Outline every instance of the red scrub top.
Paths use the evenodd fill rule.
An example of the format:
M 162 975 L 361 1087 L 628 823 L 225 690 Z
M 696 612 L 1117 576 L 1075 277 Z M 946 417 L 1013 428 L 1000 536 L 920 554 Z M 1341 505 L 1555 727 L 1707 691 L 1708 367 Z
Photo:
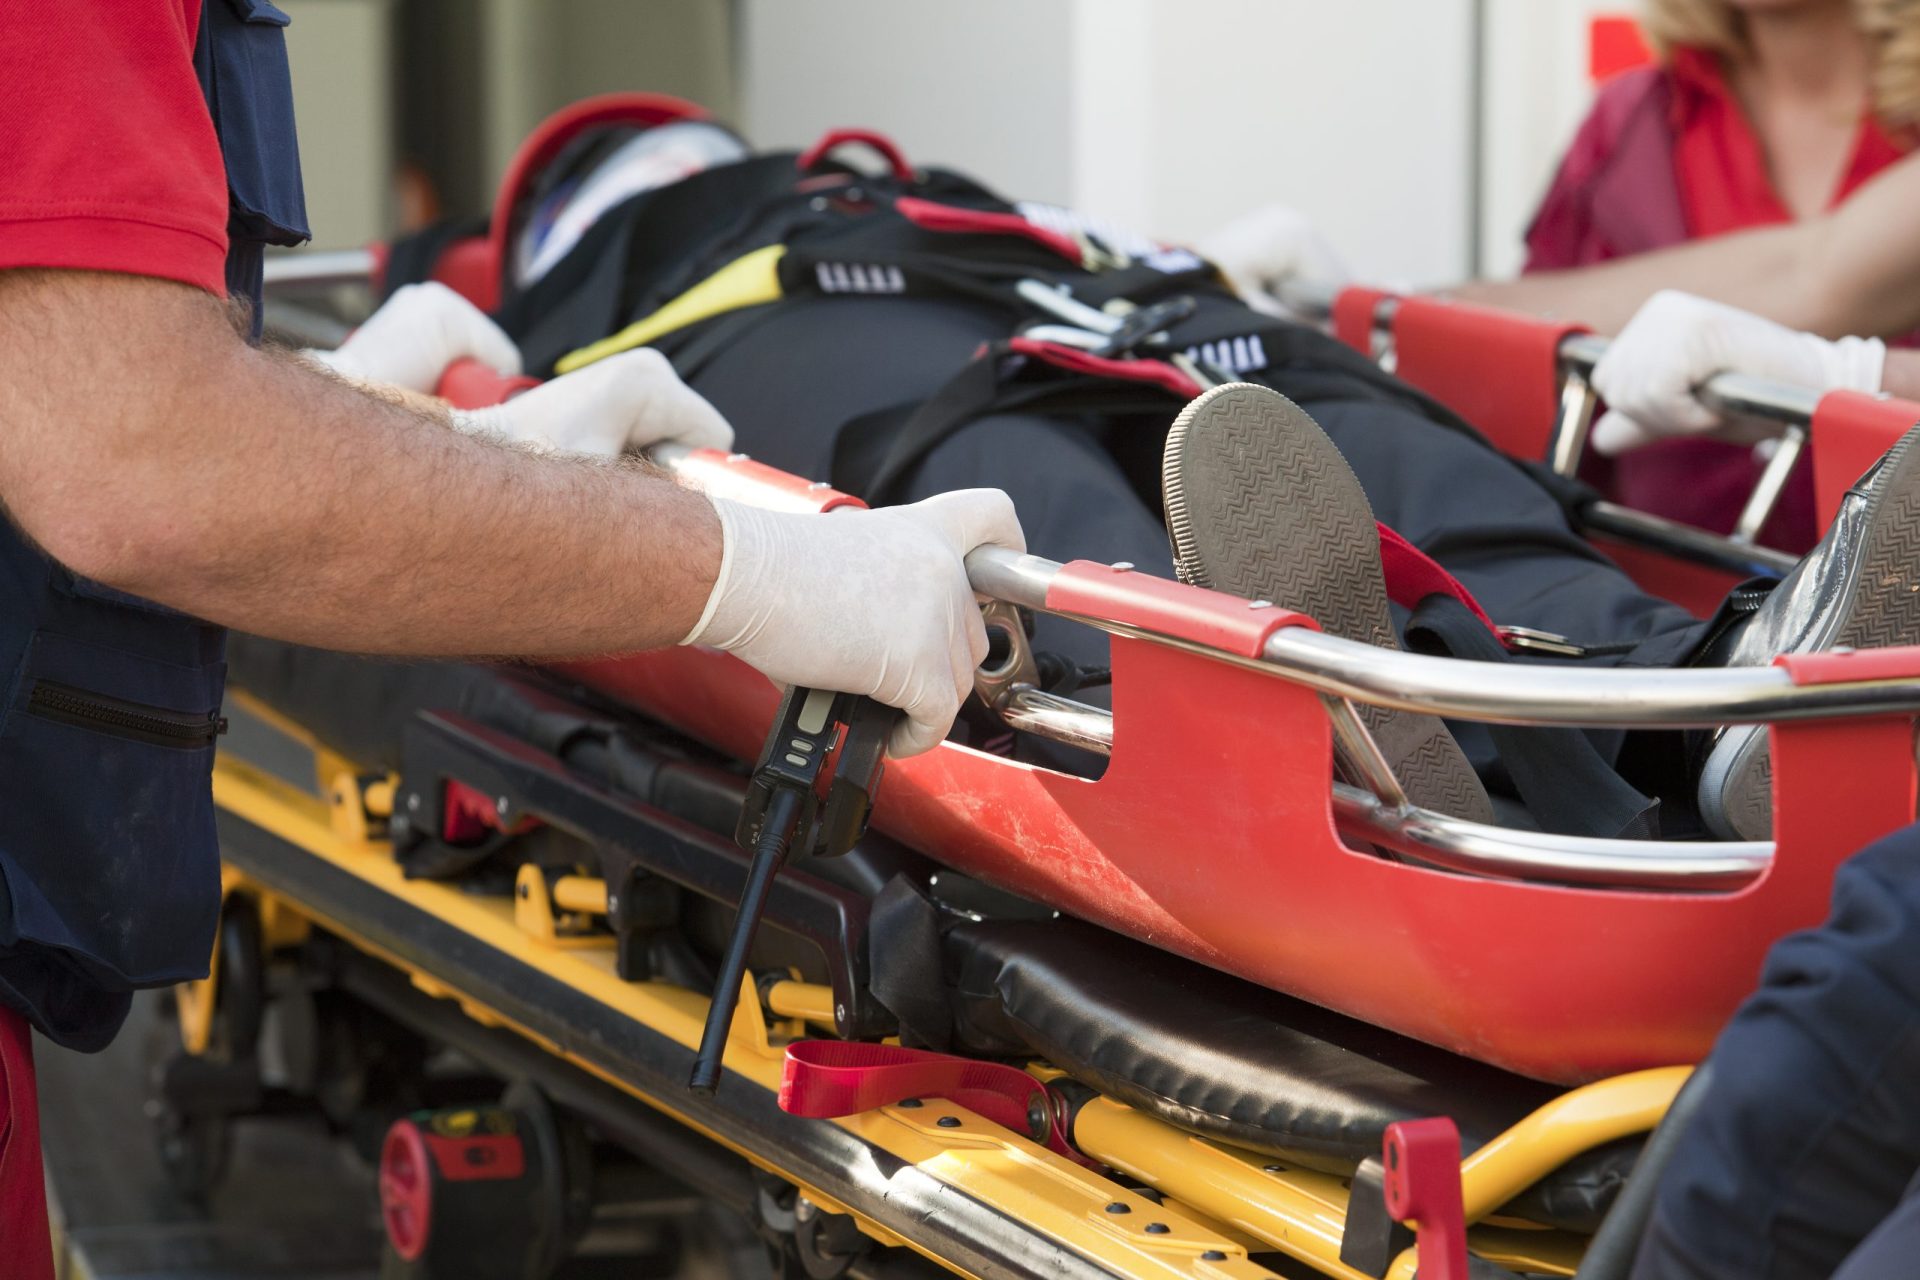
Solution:
M 8 5 L 0 47 L 0 85 L 8 86 L 0 120 L 0 269 L 23 267 L 99 269 L 173 279 L 225 296 L 228 195 L 219 145 L 193 63 L 202 0 L 46 0 Z
M 1792 215 L 1777 195 L 1768 172 L 1762 147 L 1716 56 L 1701 49 L 1676 48 L 1668 64 L 1673 90 L 1669 108 L 1674 138 L 1674 167 L 1689 237 L 1698 238 L 1792 220 Z M 1863 111 L 1847 164 L 1827 204 L 1832 208 L 1881 171 L 1903 157 L 1912 140 L 1898 141 L 1885 130 L 1870 111 Z

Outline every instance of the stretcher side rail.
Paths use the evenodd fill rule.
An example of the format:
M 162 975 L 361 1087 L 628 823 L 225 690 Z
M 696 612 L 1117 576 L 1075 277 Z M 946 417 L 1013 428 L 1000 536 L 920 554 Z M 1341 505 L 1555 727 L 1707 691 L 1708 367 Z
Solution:
M 1807 448 L 1824 397 L 1821 391 L 1728 371 L 1711 377 L 1694 391 L 1705 404 L 1730 417 L 1778 426 L 1777 444 L 1728 536 L 1716 534 L 1604 500 L 1583 510 L 1581 520 L 1589 531 L 1744 576 L 1785 573 L 1796 558 L 1756 543 Z M 1563 379 L 1560 409 L 1546 460 L 1559 475 L 1575 475 L 1580 468 L 1597 399 L 1591 383 L 1592 373 L 1609 348 L 1607 338 L 1576 331 L 1558 341 L 1558 366 Z M 1342 289 L 1322 282 L 1289 281 L 1280 288 L 1281 299 L 1297 314 L 1322 322 L 1333 321 Z M 1369 354 L 1391 368 L 1398 297 L 1355 290 L 1372 301 Z

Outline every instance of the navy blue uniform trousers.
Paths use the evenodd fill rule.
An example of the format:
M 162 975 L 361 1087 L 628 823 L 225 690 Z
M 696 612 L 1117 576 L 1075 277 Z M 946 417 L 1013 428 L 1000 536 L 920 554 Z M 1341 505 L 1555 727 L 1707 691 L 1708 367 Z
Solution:
M 1836 875 L 1831 916 L 1823 926 L 1782 939 L 1769 954 L 1760 987 L 1733 1018 L 1713 1050 L 1714 1080 L 1661 1182 L 1651 1227 L 1636 1262 L 1635 1280 L 1903 1280 L 1920 1274 L 1920 1041 L 1920 825 L 1884 838 L 1850 859 Z

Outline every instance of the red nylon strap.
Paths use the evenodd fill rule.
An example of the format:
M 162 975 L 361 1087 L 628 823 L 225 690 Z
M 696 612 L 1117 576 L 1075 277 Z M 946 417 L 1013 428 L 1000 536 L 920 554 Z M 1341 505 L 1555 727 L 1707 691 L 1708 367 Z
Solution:
M 1544 459 L 1559 408 L 1560 377 L 1557 351 L 1563 339 L 1586 328 L 1473 305 L 1411 295 L 1398 301 L 1393 324 L 1398 376 L 1444 403 L 1481 431 L 1501 452 L 1522 459 Z
M 0 1006 L 0 1257 L 0 1271 L 11 1280 L 53 1280 L 54 1272 L 39 1131 L 36 1084 L 29 1024 L 22 1016 Z
M 1190 399 L 1200 394 L 1202 388 L 1196 382 L 1171 364 L 1148 358 L 1121 360 L 1098 356 L 1071 346 L 1016 336 L 1005 343 L 1008 351 L 1034 358 L 1064 370 L 1096 376 L 1156 385 L 1183 399 Z
M 1810 435 L 1817 519 L 1821 528 L 1830 526 L 1849 487 L 1920 418 L 1920 406 L 1906 400 L 1886 399 L 1852 391 L 1834 391 L 1823 396 L 1817 404 L 1811 422 Z
M 1390 599 L 1405 608 L 1412 609 L 1429 596 L 1439 594 L 1451 595 L 1465 605 L 1498 638 L 1501 632 L 1466 588 L 1446 570 L 1388 526 L 1377 523 L 1383 574 Z
M 678 120 L 704 120 L 712 117 L 704 107 L 669 95 L 637 92 L 615 92 L 587 98 L 555 113 L 538 125 L 513 155 L 496 197 L 487 238 L 490 267 L 484 296 L 469 296 L 482 310 L 491 311 L 499 304 L 499 291 L 504 280 L 514 209 L 540 169 L 557 157 L 568 143 L 589 130 L 606 125 L 629 125 L 649 127 Z
M 915 171 L 898 145 L 887 135 L 875 131 L 856 128 L 842 128 L 829 131 L 797 158 L 796 166 L 801 173 L 809 173 L 833 151 L 841 146 L 854 143 L 864 144 L 879 154 L 887 163 L 894 177 L 903 182 L 915 181 Z
M 777 1104 L 789 1114 L 812 1118 L 836 1118 L 890 1106 L 910 1098 L 938 1098 L 951 1101 L 1022 1136 L 1033 1138 L 1036 1114 L 1049 1126 L 1045 1144 L 1061 1155 L 1075 1155 L 1066 1139 L 1053 1098 L 1042 1083 L 1014 1067 L 889 1045 L 809 1039 L 788 1046 Z
M 1072 237 L 1039 226 L 1016 214 L 974 209 L 941 204 L 918 197 L 902 196 L 894 202 L 895 209 L 906 219 L 925 230 L 950 233 L 971 233 L 1016 236 L 1038 243 L 1076 265 L 1085 265 L 1082 245 Z
M 1373 354 L 1373 334 L 1379 306 L 1384 300 L 1397 296 L 1390 291 L 1360 286 L 1351 286 L 1341 290 L 1334 299 L 1332 310 L 1333 331 L 1338 340 L 1371 358 Z

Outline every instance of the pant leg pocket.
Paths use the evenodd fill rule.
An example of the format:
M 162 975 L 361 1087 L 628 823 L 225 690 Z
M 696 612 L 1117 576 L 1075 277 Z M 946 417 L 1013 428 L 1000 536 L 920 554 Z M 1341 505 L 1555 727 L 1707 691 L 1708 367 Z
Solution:
M 205 974 L 219 905 L 219 873 L 210 782 L 224 665 L 184 666 L 42 630 L 32 638 L 0 726 L 0 778 L 5 780 L 7 803 L 0 807 L 0 875 L 4 875 L 9 912 L 0 921 L 0 942 L 57 948 L 109 989 L 163 985 Z

